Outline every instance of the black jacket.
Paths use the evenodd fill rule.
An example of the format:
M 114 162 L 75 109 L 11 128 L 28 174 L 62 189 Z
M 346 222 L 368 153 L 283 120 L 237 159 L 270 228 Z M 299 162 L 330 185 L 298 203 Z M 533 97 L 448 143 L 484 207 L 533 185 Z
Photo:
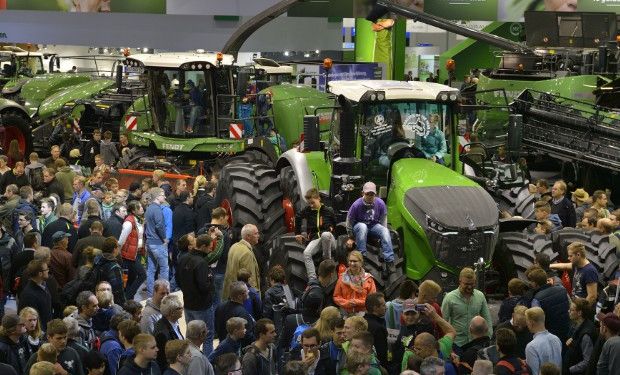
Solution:
M 111 236 L 118 240 L 122 232 L 122 227 L 124 220 L 114 213 L 105 221 L 104 226 L 104 232 L 103 234 L 105 238 Z
M 557 336 L 563 344 L 568 337 L 568 334 L 570 322 L 568 311 L 570 306 L 568 296 L 566 290 L 560 286 L 543 285 L 534 292 L 534 299 L 538 300 L 542 309 L 545 313 L 545 326 L 549 332 Z
M 195 214 L 193 210 L 190 206 L 185 203 L 178 203 L 174 209 L 172 215 L 173 233 L 172 237 L 173 243 L 177 242 L 179 238 L 186 234 L 196 231 L 196 221 Z
M 170 323 L 166 318 L 162 316 L 155 324 L 154 327 L 153 336 L 154 336 L 159 350 L 157 354 L 157 363 L 160 368 L 167 368 L 167 362 L 165 354 L 165 346 L 168 341 L 178 339 L 177 334 Z
M 9 288 L 14 294 L 18 291 L 13 290 L 14 282 L 17 277 L 20 277 L 20 284 L 25 284 L 28 280 L 21 279 L 26 268 L 29 262 L 34 259 L 34 249 L 24 249 L 16 254 L 13 258 L 11 265 L 11 272 L 9 278 L 10 285 L 5 286 L 5 290 Z
M 0 362 L 5 363 L 10 365 L 20 374 L 24 374 L 28 358 L 26 356 L 27 351 L 18 343 L 13 342 L 9 337 L 5 336 L 0 336 Z
M 192 251 L 181 256 L 178 260 L 176 278 L 177 282 L 183 293 L 184 299 L 184 307 L 190 310 L 206 310 L 211 307 L 215 291 L 212 272 L 210 267 L 205 259 L 199 251 Z
M 232 317 L 240 317 L 247 320 L 246 329 L 246 336 L 240 341 L 240 345 L 244 347 L 252 343 L 254 340 L 253 332 L 255 323 L 253 318 L 246 310 L 243 305 L 230 300 L 221 303 L 215 310 L 215 332 L 219 340 L 222 341 L 227 337 L 226 322 Z
M 47 183 L 46 186 L 44 193 L 45 196 L 49 196 L 52 194 L 56 194 L 61 200 L 61 205 L 64 200 L 64 188 L 61 182 L 54 178 L 51 182 Z
M 302 234 L 302 224 L 305 219 L 306 223 L 306 232 L 308 235 L 308 239 L 311 240 L 318 238 L 319 230 L 317 226 L 317 220 L 320 228 L 320 232 L 331 231 L 335 228 L 336 224 L 335 214 L 332 208 L 322 204 L 317 213 L 317 210 L 313 210 L 308 206 L 297 213 L 295 217 L 295 234 Z
M 73 267 L 77 268 L 85 264 L 86 258 L 83 254 L 84 250 L 89 246 L 91 246 L 97 249 L 101 250 L 105 241 L 105 237 L 100 234 L 96 234 L 94 235 L 90 235 L 86 237 L 82 238 L 77 241 L 72 253 L 72 257 Z
M 576 212 L 573 204 L 566 196 L 558 203 L 554 205 L 553 200 L 549 202 L 551 206 L 551 214 L 557 214 L 560 218 L 562 222 L 563 227 L 576 227 Z
M 194 210 L 197 216 L 196 219 L 196 228 L 201 228 L 208 223 L 210 223 L 212 218 L 211 213 L 213 209 L 217 206 L 215 199 L 211 195 L 207 194 L 204 190 L 202 191 L 199 189 L 198 193 L 194 201 Z
M 307 313 L 299 314 L 291 314 L 286 317 L 283 324 L 282 333 L 279 337 L 278 345 L 277 346 L 281 353 L 288 351 L 295 332 L 298 326 L 298 320 L 302 324 L 306 324 L 312 326 L 318 319 L 320 311 L 316 311 L 316 315 L 311 315 Z
M 68 249 L 72 252 L 77 242 L 78 238 L 78 234 L 72 223 L 64 217 L 61 217 L 47 225 L 42 234 L 42 246 L 53 248 L 52 235 L 58 231 L 61 231 L 70 234 L 69 241 Z
M 84 217 L 85 213 L 84 213 L 77 232 L 78 236 L 79 239 L 84 238 L 90 235 L 90 228 L 91 224 L 95 221 L 100 221 L 103 225 L 104 223 L 100 216 L 95 215 L 91 215 L 86 218 Z
M 125 363 L 117 373 L 117 375 L 161 375 L 160 367 L 157 362 L 153 361 L 149 362 L 147 368 L 142 368 L 138 366 L 132 358 L 132 359 L 125 362 Z
M 86 143 L 84 145 L 81 154 L 84 165 L 94 169 L 95 166 L 95 161 L 94 159 L 95 155 L 100 154 L 100 142 L 91 139 Z
M 377 358 L 382 366 L 387 367 L 388 363 L 388 355 L 387 332 L 385 318 L 370 314 L 366 313 L 364 317 L 368 323 L 368 331 L 373 335 L 374 339 L 374 345 L 377 356 Z
M 470 374 L 474 364 L 477 358 L 477 354 L 479 350 L 489 346 L 490 344 L 490 338 L 485 336 L 480 338 L 475 339 L 467 343 L 461 347 L 462 351 L 460 358 L 460 362 L 463 363 L 458 366 L 459 374 Z M 467 366 L 462 365 L 466 362 Z
M 592 320 L 587 319 L 575 329 L 571 336 L 572 340 L 571 345 L 567 346 L 566 352 L 563 356 L 563 373 L 568 374 L 585 374 L 587 370 L 587 365 L 581 372 L 570 372 L 570 368 L 583 360 L 583 355 L 581 345 L 584 336 L 589 336 L 593 349 L 597 340 L 597 330 Z
M 22 308 L 28 306 L 36 309 L 39 314 L 39 318 L 41 327 L 47 327 L 48 321 L 52 319 L 52 298 L 48 289 L 42 287 L 31 280 L 28 280 L 21 292 L 18 301 L 18 311 L 21 311 Z

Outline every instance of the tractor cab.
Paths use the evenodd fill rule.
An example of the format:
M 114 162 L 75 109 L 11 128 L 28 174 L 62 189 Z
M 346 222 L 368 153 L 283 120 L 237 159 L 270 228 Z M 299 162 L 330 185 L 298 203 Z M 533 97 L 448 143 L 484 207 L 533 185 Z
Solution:
M 43 65 L 43 54 L 25 51 L 19 48 L 13 47 L 10 49 L 6 49 L 9 47 L 0 47 L 0 88 L 13 80 L 19 79 L 21 77 L 32 77 L 37 74 L 43 74 L 45 71 Z M 19 51 L 14 51 L 15 48 Z
M 447 140 L 455 122 L 457 90 L 442 85 L 416 82 L 382 81 L 332 81 L 329 86 L 330 92 L 336 95 L 342 95 L 351 102 L 355 118 L 357 143 L 365 177 L 381 186 L 389 186 L 389 173 L 394 162 L 404 157 L 424 158 L 449 166 L 453 164 L 447 150 L 454 148 Z
M 201 54 L 189 53 L 183 54 L 163 53 L 155 54 L 133 55 L 125 60 L 126 72 L 138 73 L 141 80 L 145 80 L 148 104 L 152 110 L 148 126 L 157 133 L 164 136 L 188 138 L 215 136 L 222 132 L 217 119 L 230 113 L 234 108 L 225 102 L 217 103 L 220 96 L 229 96 L 234 93 L 232 64 L 233 56 L 216 53 L 207 53 Z M 228 133 L 228 126 L 224 130 Z
M 244 66 L 238 68 L 236 76 L 237 93 L 249 93 L 254 94 L 272 86 L 284 83 L 291 83 L 293 76 L 293 67 L 287 65 L 283 65 L 273 60 L 265 58 L 255 58 L 252 64 Z

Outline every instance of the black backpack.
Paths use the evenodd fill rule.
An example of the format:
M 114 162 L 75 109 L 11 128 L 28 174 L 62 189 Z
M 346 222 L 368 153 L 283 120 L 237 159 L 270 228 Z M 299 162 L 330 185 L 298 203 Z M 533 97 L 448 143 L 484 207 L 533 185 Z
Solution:
M 32 190 L 39 191 L 43 190 L 46 186 L 43 177 L 43 166 L 35 168 L 29 170 L 29 174 L 28 174 L 30 186 L 34 189 Z
M 65 284 L 62 289 L 60 296 L 61 300 L 64 305 L 74 305 L 77 297 L 80 292 L 88 290 L 90 291 L 94 291 L 97 283 L 99 281 L 101 268 L 97 263 L 93 267 L 89 269 L 83 277 L 77 277 Z

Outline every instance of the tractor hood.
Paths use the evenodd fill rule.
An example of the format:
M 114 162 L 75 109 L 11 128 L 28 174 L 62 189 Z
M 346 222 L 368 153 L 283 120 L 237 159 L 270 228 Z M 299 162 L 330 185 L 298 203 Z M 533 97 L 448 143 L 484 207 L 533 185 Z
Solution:
M 489 229 L 498 225 L 498 207 L 491 197 L 482 187 L 476 186 L 432 186 L 408 189 L 405 194 L 404 199 L 405 207 L 416 217 L 428 216 L 427 223 L 420 223 L 423 225 L 431 222 L 446 230 L 472 230 Z
M 99 79 L 97 80 L 84 82 L 73 86 L 68 87 L 48 97 L 42 101 L 37 112 L 39 119 L 42 119 L 59 114 L 63 105 L 74 100 L 81 99 L 87 99 L 115 85 L 115 81 L 110 79 Z
M 71 73 L 50 73 L 47 74 L 36 76 L 28 80 L 22 87 L 20 97 L 31 116 L 35 114 L 42 101 L 49 96 L 67 87 L 71 86 L 91 80 L 90 75 L 83 75 Z
M 31 78 L 26 77 L 23 77 L 19 78 L 13 79 L 7 82 L 2 89 L 2 94 L 5 95 L 9 95 L 14 94 L 21 90 L 22 86 Z

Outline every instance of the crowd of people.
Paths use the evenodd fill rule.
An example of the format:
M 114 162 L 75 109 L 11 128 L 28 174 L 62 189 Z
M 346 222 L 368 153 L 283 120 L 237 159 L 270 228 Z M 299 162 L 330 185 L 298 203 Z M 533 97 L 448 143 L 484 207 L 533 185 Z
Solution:
M 305 192 L 307 207 L 296 214 L 295 239 L 304 246 L 303 257 L 309 281 L 304 292 L 297 296 L 288 284 L 286 268 L 276 264 L 264 271 L 256 257 L 261 234 L 255 225 L 247 223 L 237 234 L 229 225 L 229 213 L 214 203 L 219 174 L 195 177 L 192 188 L 183 178 L 171 182 L 161 169 L 124 190 L 110 173 L 123 148 L 107 144 L 108 135 L 98 133 L 76 156 L 83 160 L 79 166 L 57 146 L 52 147 L 50 157 L 41 161 L 36 153 L 29 154 L 29 163 L 0 155 L 0 187 L 5 192 L 0 204 L 0 250 L 2 287 L 0 341 L 0 374 L 245 374 L 502 374 L 614 374 L 620 372 L 620 306 L 609 291 L 601 292 L 601 274 L 587 259 L 584 245 L 576 241 L 568 246 L 568 263 L 552 263 L 541 253 L 523 279 L 512 279 L 497 316 L 491 313 L 485 294 L 476 288 L 476 273 L 468 267 L 460 271 L 458 288 L 450 291 L 431 280 L 403 281 L 394 300 L 377 291 L 374 277 L 387 277 L 394 269 L 395 256 L 387 224 L 387 209 L 373 182 L 365 182 L 361 197 L 351 205 L 346 222 L 348 255 L 344 267 L 332 260 L 337 247 L 335 210 L 322 203 L 318 189 Z M 545 235 L 564 226 L 603 231 L 618 248 L 620 210 L 610 210 L 606 192 L 577 189 L 570 195 L 564 182 L 558 181 L 551 186 L 542 179 L 530 188 L 539 199 L 535 206 L 536 225 L 527 230 Z M 378 238 L 380 260 L 385 264 L 382 275 L 372 275 L 364 269 L 369 235 Z M 572 280 L 561 279 L 563 271 L 573 272 Z M 16 312 L 8 307 L 14 298 Z

